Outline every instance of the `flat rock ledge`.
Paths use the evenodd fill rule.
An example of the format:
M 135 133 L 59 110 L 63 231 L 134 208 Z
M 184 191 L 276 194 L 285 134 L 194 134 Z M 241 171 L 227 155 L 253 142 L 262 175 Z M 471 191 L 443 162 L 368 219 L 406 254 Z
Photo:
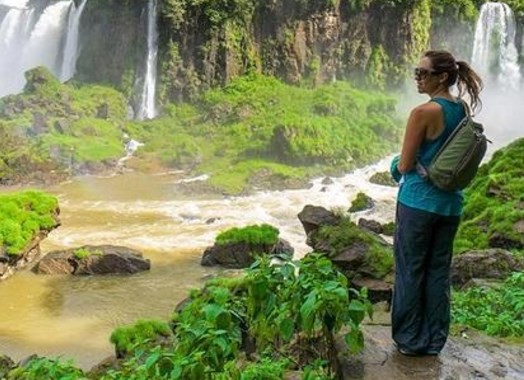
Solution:
M 365 347 L 363 352 L 357 355 L 349 355 L 343 339 L 340 335 L 336 342 L 338 362 L 344 380 L 369 380 L 384 379 L 407 380 L 421 379 L 434 380 L 450 380 L 461 379 L 466 380 L 489 379 L 493 380 L 506 379 L 524 379 L 524 349 L 522 345 L 504 343 L 497 339 L 472 332 L 463 337 L 450 337 L 440 356 L 406 357 L 396 351 L 391 338 L 391 327 L 385 323 L 373 325 L 369 324 L 362 326 L 365 338 Z
M 53 251 L 48 254 L 33 268 L 33 272 L 40 274 L 61 274 L 84 275 L 119 274 L 133 274 L 151 269 L 150 260 L 144 258 L 141 252 L 133 249 L 121 246 L 106 245 L 94 246 L 87 245 L 82 247 L 63 250 Z

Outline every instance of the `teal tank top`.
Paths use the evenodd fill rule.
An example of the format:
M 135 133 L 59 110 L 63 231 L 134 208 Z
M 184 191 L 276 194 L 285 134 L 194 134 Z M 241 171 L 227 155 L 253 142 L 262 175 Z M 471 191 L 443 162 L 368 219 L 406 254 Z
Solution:
M 421 177 L 414 168 L 411 171 L 404 173 L 400 182 L 398 201 L 406 206 L 446 216 L 458 216 L 462 214 L 463 200 L 463 196 L 462 191 L 444 191 L 431 184 L 428 180 Z M 433 158 L 445 141 L 465 116 L 465 112 L 464 105 L 459 101 L 453 101 L 442 98 L 432 98 L 430 101 L 437 103 L 442 107 L 445 125 L 442 133 L 436 138 L 432 140 L 424 140 L 417 154 L 417 159 L 422 165 L 427 167 Z

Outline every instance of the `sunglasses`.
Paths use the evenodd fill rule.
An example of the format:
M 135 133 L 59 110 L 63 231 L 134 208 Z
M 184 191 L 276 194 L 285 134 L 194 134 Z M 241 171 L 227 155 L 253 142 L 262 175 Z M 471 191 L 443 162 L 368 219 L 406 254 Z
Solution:
M 414 76 L 415 80 L 419 80 L 424 79 L 431 75 L 437 75 L 441 73 L 439 72 L 434 70 L 417 67 L 417 68 L 414 69 Z

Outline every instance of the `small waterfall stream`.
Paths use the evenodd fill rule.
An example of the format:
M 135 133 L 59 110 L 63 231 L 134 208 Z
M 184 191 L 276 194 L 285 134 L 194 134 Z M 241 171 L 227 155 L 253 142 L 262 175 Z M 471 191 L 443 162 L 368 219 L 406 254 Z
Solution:
M 60 81 L 65 81 L 73 77 L 75 73 L 77 60 L 79 51 L 79 46 L 78 42 L 79 38 L 79 29 L 80 19 L 84 8 L 88 0 L 83 0 L 78 7 L 73 3 L 70 11 L 63 56 L 62 66 L 60 76 Z
M 156 116 L 155 101 L 156 86 L 157 66 L 158 40 L 157 15 L 157 0 L 149 0 L 147 12 L 147 56 L 144 79 L 137 112 L 136 113 L 137 119 L 141 120 L 154 118 Z

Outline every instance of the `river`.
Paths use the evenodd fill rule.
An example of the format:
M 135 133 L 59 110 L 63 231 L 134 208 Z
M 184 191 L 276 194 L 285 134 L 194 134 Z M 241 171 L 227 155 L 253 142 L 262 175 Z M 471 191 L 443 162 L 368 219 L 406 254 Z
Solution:
M 357 192 L 364 191 L 376 201 L 374 208 L 354 215 L 355 220 L 362 216 L 386 223 L 393 220 L 396 188 L 371 184 L 368 179 L 374 172 L 386 170 L 390 159 L 384 159 L 378 163 L 339 178 L 333 178 L 333 184 L 324 185 L 321 178 L 314 180 L 310 189 L 262 192 L 242 197 L 207 197 L 177 193 L 177 183 L 184 180 L 181 173 L 158 175 L 146 175 L 133 172 L 109 177 L 84 177 L 47 189 L 59 198 L 61 226 L 51 233 L 41 246 L 43 252 L 89 244 L 108 244 L 123 245 L 140 250 L 152 262 L 151 272 L 130 276 L 99 276 L 95 277 L 51 276 L 38 276 L 29 271 L 20 272 L 0 284 L 0 352 L 18 360 L 34 353 L 52 357 L 72 358 L 79 367 L 87 369 L 114 353 L 109 337 L 114 328 L 144 318 L 168 319 L 176 304 L 184 298 L 190 289 L 200 286 L 209 276 L 217 274 L 220 269 L 200 267 L 200 261 L 204 248 L 213 244 L 216 234 L 231 227 L 241 227 L 251 224 L 269 223 L 279 228 L 281 237 L 289 241 L 295 249 L 295 257 L 300 258 L 311 249 L 305 244 L 305 235 L 297 215 L 307 203 L 333 209 L 348 209 Z

